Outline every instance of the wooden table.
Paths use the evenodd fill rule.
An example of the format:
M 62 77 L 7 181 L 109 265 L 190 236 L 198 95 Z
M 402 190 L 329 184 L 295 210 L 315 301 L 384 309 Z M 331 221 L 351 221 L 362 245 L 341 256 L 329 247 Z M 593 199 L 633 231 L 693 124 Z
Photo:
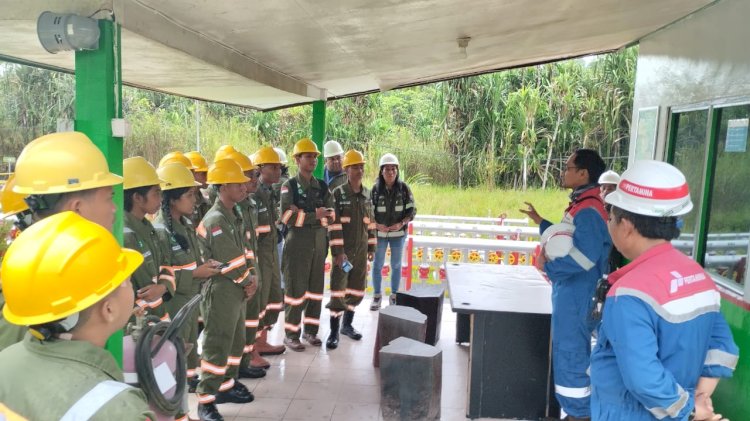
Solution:
M 491 265 L 477 264 L 446 264 L 450 300 L 453 311 L 470 316 L 471 326 L 467 416 L 472 419 L 481 417 L 535 419 L 558 414 L 559 410 L 554 396 L 551 375 L 550 340 L 551 310 L 551 286 L 534 267 L 526 266 Z

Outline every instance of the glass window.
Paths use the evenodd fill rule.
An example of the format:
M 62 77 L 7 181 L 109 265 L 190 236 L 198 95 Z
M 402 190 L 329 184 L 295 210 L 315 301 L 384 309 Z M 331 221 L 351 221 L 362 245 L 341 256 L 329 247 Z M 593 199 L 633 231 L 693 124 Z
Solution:
M 674 140 L 674 158 L 672 163 L 685 174 L 689 186 L 694 208 L 684 219 L 680 238 L 672 242 L 678 249 L 688 255 L 692 255 L 697 231 L 697 225 L 702 194 L 702 185 L 706 152 L 706 139 L 708 115 L 708 109 L 678 113 L 674 118 L 675 126 L 671 130 L 677 130 Z
M 707 270 L 713 274 L 721 276 L 739 284 L 744 284 L 748 251 L 748 241 L 750 237 L 750 166 L 750 150 L 748 146 L 748 123 L 750 119 L 750 104 L 719 109 L 719 129 L 716 135 L 715 169 L 713 179 L 709 217 L 707 223 L 707 236 L 705 266 Z

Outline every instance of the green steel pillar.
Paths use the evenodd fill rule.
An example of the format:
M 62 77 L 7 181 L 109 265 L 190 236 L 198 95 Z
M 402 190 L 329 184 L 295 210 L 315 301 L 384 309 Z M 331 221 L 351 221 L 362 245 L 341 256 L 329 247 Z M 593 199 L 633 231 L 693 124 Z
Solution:
M 312 133 L 312 139 L 321 151 L 323 150 L 323 144 L 325 140 L 325 129 L 326 119 L 325 115 L 326 109 L 326 101 L 321 100 L 313 102 Z M 324 159 L 319 159 L 318 164 L 314 172 L 314 176 L 318 178 L 323 178 Z
M 112 118 L 122 118 L 122 91 L 120 57 L 120 26 L 110 20 L 99 20 L 100 36 L 98 49 L 91 51 L 79 51 L 75 53 L 75 68 L 76 92 L 75 107 L 76 111 L 75 130 L 85 133 L 102 151 L 107 159 L 110 171 L 122 176 L 123 144 L 122 138 L 113 138 L 111 124 Z M 117 211 L 113 232 L 122 244 L 123 213 L 123 197 L 122 184 L 114 188 L 115 194 L 114 199 Z M 122 366 L 122 330 L 110 337 L 106 347 L 114 356 L 118 363 Z

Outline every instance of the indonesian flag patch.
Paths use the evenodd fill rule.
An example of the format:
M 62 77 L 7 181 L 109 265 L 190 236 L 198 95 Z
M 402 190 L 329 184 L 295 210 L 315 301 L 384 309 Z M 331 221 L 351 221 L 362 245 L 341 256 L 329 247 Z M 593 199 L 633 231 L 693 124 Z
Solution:
M 213 237 L 220 235 L 223 233 L 222 229 L 219 227 L 215 227 L 211 229 L 211 233 Z
M 284 194 L 288 193 L 288 187 L 286 186 L 282 186 L 279 193 Z

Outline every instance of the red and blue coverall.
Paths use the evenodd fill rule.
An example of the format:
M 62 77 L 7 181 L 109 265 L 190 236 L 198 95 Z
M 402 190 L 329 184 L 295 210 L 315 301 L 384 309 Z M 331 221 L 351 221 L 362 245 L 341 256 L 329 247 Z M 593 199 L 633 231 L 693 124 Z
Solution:
M 587 371 L 589 367 L 591 347 L 591 337 L 595 324 L 591 314 L 594 294 L 597 282 L 607 270 L 611 241 L 606 224 L 607 216 L 598 185 L 586 185 L 575 190 L 571 196 L 572 200 L 564 215 L 563 221 L 574 224 L 573 246 L 568 255 L 545 262 L 544 269 L 552 284 L 552 332 L 553 370 L 556 396 L 565 413 L 582 419 L 590 416 L 590 379 Z M 544 219 L 540 225 L 540 234 L 552 224 Z
M 694 390 L 700 377 L 731 377 L 738 359 L 738 351 L 728 326 L 720 311 L 720 296 L 712 279 L 698 264 L 677 250 L 668 242 L 653 247 L 630 263 L 609 276 L 611 286 L 604 305 L 603 318 L 598 333 L 598 340 L 591 357 L 592 403 L 592 420 L 687 420 L 694 406 Z

